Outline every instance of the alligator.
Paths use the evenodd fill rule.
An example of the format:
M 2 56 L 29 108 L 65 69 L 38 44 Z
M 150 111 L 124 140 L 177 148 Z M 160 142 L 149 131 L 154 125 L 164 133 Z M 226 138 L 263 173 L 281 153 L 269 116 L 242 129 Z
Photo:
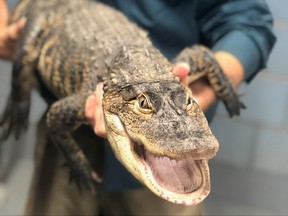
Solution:
M 87 98 L 95 93 L 96 85 L 104 81 L 103 109 L 108 140 L 118 160 L 141 182 L 157 195 L 170 202 L 186 205 L 195 205 L 202 201 L 210 192 L 210 178 L 208 160 L 214 157 L 219 147 L 219 143 L 212 133 L 203 112 L 195 101 L 189 88 L 184 85 L 172 73 L 173 63 L 168 61 L 158 49 L 153 46 L 146 31 L 127 19 L 122 13 L 102 3 L 85 0 L 21 0 L 13 13 L 12 22 L 24 16 L 28 20 L 17 44 L 17 49 L 12 71 L 12 88 L 0 123 L 2 132 L 1 137 L 6 140 L 12 133 L 17 138 L 27 129 L 31 89 L 43 86 L 55 97 L 55 101 L 50 101 L 49 110 L 47 114 L 47 124 L 53 141 L 65 158 L 74 178 L 93 192 L 96 184 L 103 180 L 93 169 L 81 148 L 74 140 L 71 133 L 81 125 L 90 123 L 85 117 L 84 106 Z M 199 44 L 185 49 L 172 62 L 187 61 L 191 68 L 189 75 L 190 82 L 205 76 L 215 91 L 219 99 L 223 101 L 230 115 L 239 115 L 240 109 L 245 107 L 231 84 L 221 69 L 210 50 Z

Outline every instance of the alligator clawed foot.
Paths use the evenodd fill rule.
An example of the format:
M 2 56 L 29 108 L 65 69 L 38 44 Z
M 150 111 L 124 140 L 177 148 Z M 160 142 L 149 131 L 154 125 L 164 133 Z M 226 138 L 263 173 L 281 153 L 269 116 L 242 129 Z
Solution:
M 246 109 L 246 108 L 245 104 L 241 101 L 240 102 L 239 96 L 232 92 L 231 92 L 226 96 L 222 100 L 229 114 L 230 118 L 234 116 L 235 115 L 239 116 L 240 114 L 241 109 Z
M 65 167 L 69 168 L 69 184 L 75 182 L 76 185 L 80 193 L 82 193 L 83 189 L 83 187 L 89 190 L 93 193 L 95 193 L 96 185 L 98 183 L 102 182 L 102 180 L 96 173 L 96 172 L 90 169 L 81 170 L 81 171 L 70 167 L 68 164 L 64 164 L 63 167 Z

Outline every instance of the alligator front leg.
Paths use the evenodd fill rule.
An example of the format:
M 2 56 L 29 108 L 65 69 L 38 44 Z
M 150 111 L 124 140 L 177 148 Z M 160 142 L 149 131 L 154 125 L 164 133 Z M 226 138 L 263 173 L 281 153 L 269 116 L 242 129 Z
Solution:
M 200 45 L 196 45 L 185 49 L 175 58 L 174 62 L 187 62 L 190 67 L 190 71 L 188 79 L 188 83 L 190 84 L 197 79 L 203 76 L 207 76 L 208 81 L 216 93 L 217 97 L 222 100 L 230 116 L 231 117 L 235 115 L 240 115 L 240 110 L 246 108 L 243 102 L 241 102 L 237 93 L 233 86 L 230 82 L 226 76 L 218 63 L 215 58 L 212 52 L 207 48 Z
M 94 191 L 96 183 L 101 181 L 101 180 L 96 173 L 92 168 L 86 158 L 83 152 L 73 138 L 71 133 L 78 127 L 82 124 L 86 122 L 84 114 L 84 109 L 85 101 L 88 95 L 79 93 L 58 101 L 53 104 L 50 109 L 47 115 L 47 124 L 50 130 L 53 141 L 64 156 L 71 171 L 70 176 L 75 180 L 77 185 L 82 184 L 93 191 Z

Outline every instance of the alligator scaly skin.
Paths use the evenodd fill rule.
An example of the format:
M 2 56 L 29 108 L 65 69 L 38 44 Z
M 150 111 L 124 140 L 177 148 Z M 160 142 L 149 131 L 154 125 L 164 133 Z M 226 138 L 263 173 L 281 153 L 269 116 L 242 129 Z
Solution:
M 49 100 L 50 106 L 47 116 L 47 124 L 54 142 L 66 159 L 73 175 L 77 181 L 94 191 L 96 183 L 102 181 L 90 165 L 84 154 L 70 134 L 82 124 L 89 124 L 84 115 L 84 107 L 87 97 L 93 94 L 99 82 L 104 82 L 103 110 L 105 116 L 107 135 L 116 156 L 133 175 L 159 196 L 172 202 L 188 205 L 193 205 L 202 201 L 208 194 L 210 190 L 209 172 L 207 161 L 215 155 L 218 149 L 218 143 L 209 128 L 203 113 L 193 99 L 190 91 L 179 82 L 172 74 L 172 65 L 151 43 L 146 32 L 131 22 L 121 13 L 101 3 L 85 0 L 22 0 L 16 9 L 11 20 L 16 20 L 23 16 L 27 16 L 27 22 L 19 41 L 15 60 L 13 65 L 12 88 L 3 117 L 0 122 L 3 131 L 2 136 L 5 140 L 13 132 L 17 139 L 23 130 L 27 129 L 31 90 L 37 82 L 38 89 L 47 89 L 55 99 Z M 227 106 L 230 115 L 238 114 L 243 105 L 219 66 L 215 61 L 209 50 L 196 46 L 185 50 L 174 60 L 179 61 L 186 58 L 192 68 L 190 76 L 197 74 L 206 75 L 220 98 L 226 104 L 233 104 L 232 109 Z M 194 173 L 191 177 L 190 168 L 183 169 L 184 182 L 178 183 L 173 180 L 165 183 L 165 179 L 155 177 L 152 171 L 155 157 L 160 158 L 172 168 L 176 162 L 192 168 Z M 152 168 L 146 168 L 150 162 Z M 209 66 L 207 71 L 203 64 Z M 191 66 L 198 65 L 196 69 Z

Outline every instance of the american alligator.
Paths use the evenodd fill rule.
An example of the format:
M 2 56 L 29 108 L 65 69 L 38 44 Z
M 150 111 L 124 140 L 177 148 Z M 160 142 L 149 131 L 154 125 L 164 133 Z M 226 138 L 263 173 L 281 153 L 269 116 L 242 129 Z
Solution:
M 192 93 L 172 73 L 172 65 L 149 40 L 147 32 L 131 22 L 120 12 L 101 3 L 85 0 L 21 0 L 15 11 L 12 20 L 16 20 L 23 16 L 27 16 L 27 22 L 17 46 L 16 58 L 13 65 L 12 88 L 1 123 L 3 133 L 1 137 L 6 139 L 13 132 L 17 139 L 27 127 L 30 102 L 30 93 L 34 83 L 32 77 L 36 77 L 37 82 L 46 87 L 57 99 L 51 104 L 47 117 L 47 124 L 54 142 L 66 159 L 71 170 L 77 180 L 93 191 L 96 185 L 101 179 L 92 168 L 81 149 L 70 134 L 79 126 L 88 122 L 84 115 L 84 105 L 88 96 L 93 94 L 98 83 L 104 82 L 103 108 L 108 139 L 116 156 L 131 173 L 157 195 L 171 202 L 186 205 L 194 205 L 202 201 L 210 191 L 210 182 L 208 162 L 218 151 L 218 142 L 210 130 L 205 116 L 193 98 Z M 188 61 L 191 67 L 190 80 L 194 77 L 207 76 L 218 97 L 223 101 L 231 115 L 238 114 L 243 105 L 209 50 L 201 46 L 186 48 L 174 61 Z

